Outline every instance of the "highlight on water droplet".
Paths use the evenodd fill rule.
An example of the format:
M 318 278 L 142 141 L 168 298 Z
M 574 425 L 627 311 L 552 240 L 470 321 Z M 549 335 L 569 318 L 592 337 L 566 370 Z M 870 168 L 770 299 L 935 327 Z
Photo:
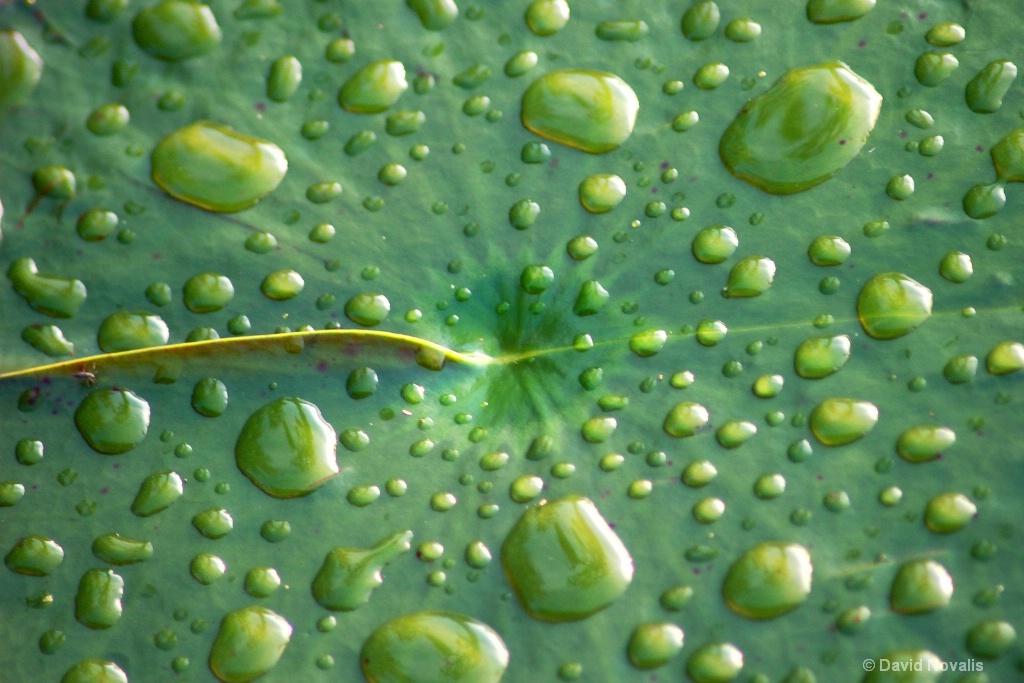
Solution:
M 499 683 L 509 663 L 509 652 L 500 635 L 486 624 L 458 613 L 441 611 L 421 611 L 402 615 L 377 627 L 363 644 L 359 657 L 363 674 L 371 683 L 398 683 L 408 681 L 424 683 Z
M 443 30 L 453 23 L 458 16 L 459 10 L 454 0 L 406 0 L 406 5 L 416 13 L 425 29 L 433 31 Z
M 808 20 L 816 24 L 828 24 L 854 21 L 864 16 L 874 8 L 877 0 L 808 0 L 806 12 Z
M 526 509 L 503 543 L 501 556 L 506 575 L 522 607 L 535 619 L 552 622 L 577 621 L 605 608 L 623 594 L 633 579 L 633 561 L 625 546 L 590 500 L 579 496 L 567 496 L 552 502 L 545 502 Z
M 137 45 L 146 53 L 162 61 L 177 62 L 205 55 L 216 49 L 222 40 L 222 32 L 210 7 L 205 4 L 189 0 L 163 0 L 157 4 L 141 10 L 132 21 L 132 35 Z
M 776 618 L 797 608 L 805 601 L 811 590 L 813 569 L 810 553 L 800 544 L 779 542 L 765 542 L 751 548 L 732 564 L 724 580 L 722 593 L 730 609 L 739 615 L 752 619 L 763 620 Z
M 657 668 L 666 664 L 682 650 L 684 639 L 684 632 L 680 627 L 674 624 L 665 622 L 652 622 L 639 625 L 633 631 L 627 646 L 627 653 L 631 663 L 636 667 L 644 670 Z
M 873 86 L 840 61 L 832 61 L 813 66 L 793 69 L 784 74 L 770 89 L 747 102 L 721 138 L 719 150 L 722 161 L 733 175 L 771 194 L 790 194 L 807 190 L 834 176 L 860 152 L 876 122 L 882 99 Z
M 201 120 L 179 129 L 163 138 L 156 146 L 151 155 L 152 180 L 170 196 L 211 212 L 230 213 L 241 211 L 258 203 L 277 187 L 287 172 L 288 163 L 283 151 L 271 142 L 237 132 L 228 126 Z
M 291 625 L 285 618 L 273 611 L 264 607 L 250 606 L 228 613 L 223 619 L 209 655 L 209 666 L 214 675 L 223 683 L 247 683 L 263 675 L 276 666 L 289 643 L 293 630 Z
M 382 569 L 395 558 L 409 550 L 413 533 L 407 530 L 394 533 L 367 549 L 338 547 L 329 552 L 312 583 L 312 594 L 317 603 L 326 609 L 334 611 L 351 611 L 367 603 L 375 589 L 383 584 Z
M 849 444 L 866 436 L 877 424 L 879 413 L 878 408 L 870 402 L 844 398 L 828 398 L 821 402 L 811 413 L 809 420 L 811 431 L 822 444 L 828 446 L 837 446 Z
M 897 440 L 896 449 L 900 456 L 909 462 L 916 463 L 932 461 L 937 458 L 946 450 L 952 447 L 956 440 L 956 434 L 952 429 L 943 426 L 921 425 L 906 429 Z
M 954 591 L 953 581 L 946 568 L 933 560 L 912 560 L 901 565 L 894 577 L 890 593 L 890 602 L 894 611 L 901 614 L 922 614 L 948 606 Z
M 92 545 L 92 552 L 99 559 L 112 565 L 119 566 L 134 564 L 145 561 L 151 558 L 153 554 L 153 546 L 151 542 L 124 537 L 116 533 L 110 533 L 96 537 Z
M 528 130 L 549 140 L 592 154 L 604 154 L 617 148 L 627 140 L 632 133 L 639 108 L 639 101 L 633 89 L 619 77 L 611 73 L 589 70 L 565 69 L 550 72 L 535 80 L 527 89 L 522 98 L 521 121 Z
M 124 589 L 124 579 L 111 570 L 91 569 L 81 577 L 75 599 L 75 617 L 78 622 L 91 629 L 98 630 L 113 627 L 120 619 L 123 611 L 122 600 Z
M 794 353 L 794 369 L 799 376 L 805 379 L 820 379 L 831 375 L 842 369 L 850 358 L 851 350 L 851 341 L 849 335 L 838 335 L 834 336 L 815 337 L 802 342 Z
M 687 674 L 694 683 L 729 683 L 735 680 L 743 668 L 744 664 L 744 655 L 737 647 L 730 643 L 713 642 L 703 645 L 691 654 L 687 660 L 686 669 Z
M 528 7 L 525 16 L 525 21 L 531 32 L 538 36 L 544 37 L 553 35 L 565 27 L 570 17 L 570 6 L 566 0 L 533 0 Z
M 706 426 L 710 419 L 709 411 L 700 404 L 692 402 L 680 402 L 670 410 L 665 419 L 663 425 L 664 431 L 673 437 L 680 438 L 694 436 L 698 430 Z
M 873 338 L 883 340 L 894 339 L 908 334 L 929 318 L 932 312 L 932 292 L 922 284 L 904 274 L 896 272 L 876 274 L 863 287 L 858 295 L 857 306 L 858 317 L 865 332 Z
M 581 205 L 589 212 L 595 214 L 607 213 L 619 205 L 626 195 L 627 187 L 622 178 L 614 174 L 595 174 L 587 177 L 579 185 L 579 197 Z
M 99 453 L 107 455 L 116 455 L 124 453 L 136 447 L 146 435 L 150 422 L 150 404 L 129 390 L 118 388 L 94 390 L 80 403 L 75 412 L 74 421 L 79 432 L 91 448 Z
M 408 87 L 405 67 L 401 62 L 393 60 L 379 60 L 367 64 L 354 74 L 342 85 L 338 95 L 338 103 L 348 111 L 359 114 L 369 114 L 383 112 L 395 104 Z
M 60 683 L 128 683 L 129 679 L 122 669 L 112 662 L 99 659 L 87 659 L 77 663 L 67 670 L 61 679 Z
M 236 465 L 259 488 L 274 498 L 290 498 L 308 495 L 339 473 L 336 455 L 337 440 L 334 428 L 325 420 L 316 405 L 295 397 L 282 397 L 264 405 L 249 417 L 242 429 L 235 446 Z
M 36 534 L 20 538 L 5 556 L 4 562 L 8 569 L 17 574 L 40 577 L 47 576 L 61 564 L 64 558 L 64 550 L 56 541 L 41 535 Z

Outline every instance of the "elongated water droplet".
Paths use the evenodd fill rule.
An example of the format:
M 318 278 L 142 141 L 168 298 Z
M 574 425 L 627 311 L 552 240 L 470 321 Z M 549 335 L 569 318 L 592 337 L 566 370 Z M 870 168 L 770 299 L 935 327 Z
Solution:
M 3 67 L 0 71 L 0 106 L 18 105 L 25 101 L 34 90 L 40 80 L 43 68 L 43 61 L 37 52 L 31 47 L 22 34 L 15 30 L 5 29 L 0 32 L 0 63 Z
M 328 553 L 312 584 L 313 598 L 325 609 L 337 611 L 352 611 L 368 602 L 374 590 L 383 584 L 382 570 L 389 562 L 411 548 L 412 531 L 401 531 L 388 536 L 368 549 L 337 547 Z
M 151 558 L 153 554 L 153 545 L 148 541 L 128 538 L 115 533 L 98 536 L 92 544 L 92 552 L 100 560 L 116 566 L 128 565 L 142 562 Z
M 163 61 L 178 62 L 208 54 L 217 48 L 222 38 L 222 32 L 210 7 L 204 4 L 187 0 L 163 0 L 157 4 L 141 10 L 132 21 L 132 35 L 137 45 L 146 53 Z
M 521 605 L 533 617 L 544 621 L 561 622 L 582 619 L 606 607 L 624 593 L 633 578 L 633 563 L 628 551 L 591 501 L 579 496 L 568 496 L 555 501 L 541 504 L 527 509 L 505 539 L 502 548 L 502 564 Z
M 521 117 L 524 127 L 542 137 L 591 154 L 603 154 L 616 149 L 631 136 L 640 106 L 636 94 L 628 84 L 616 75 L 598 71 L 567 69 L 547 73 L 532 83 L 523 95 Z
M 876 425 L 879 413 L 878 408 L 870 402 L 844 398 L 830 398 L 823 401 L 812 411 L 809 421 L 812 432 L 824 446 L 838 446 L 848 444 L 866 436 Z
M 595 28 L 595 35 L 602 40 L 611 41 L 622 41 L 633 42 L 643 39 L 649 32 L 649 26 L 642 20 L 613 20 L 609 21 L 602 21 Z
M 81 402 L 76 410 L 74 420 L 78 431 L 93 450 L 106 455 L 115 455 L 125 453 L 139 444 L 147 433 L 150 421 L 150 406 L 146 401 L 127 389 L 118 389 L 113 388 L 93 391 Z
M 291 55 L 286 55 L 279 58 L 272 63 L 267 78 L 266 90 L 268 98 L 276 102 L 284 102 L 291 98 L 297 90 L 302 80 L 302 64 L 297 58 Z
M 177 473 L 170 471 L 160 471 L 147 476 L 140 486 L 131 506 L 132 512 L 140 517 L 147 517 L 162 511 L 178 500 L 183 493 L 183 481 Z
M 809 0 L 807 4 L 807 18 L 814 24 L 828 24 L 853 21 L 864 16 L 874 8 L 877 0 Z
M 360 654 L 361 669 L 366 680 L 372 683 L 401 683 L 411 681 L 419 683 L 499 683 L 509 662 L 509 653 L 505 644 L 497 632 L 485 624 L 460 614 L 437 611 L 424 611 L 402 615 L 378 627 L 363 644 Z
M 93 569 L 86 572 L 81 578 L 75 600 L 75 619 L 90 629 L 103 629 L 110 628 L 118 622 L 122 614 L 122 600 L 124 589 L 124 582 L 122 578 L 110 570 Z
M 64 550 L 56 541 L 41 535 L 31 535 L 20 539 L 16 542 L 4 558 L 4 562 L 8 569 L 15 573 L 30 576 L 47 576 L 59 566 L 64 558 Z
M 946 450 L 953 446 L 956 440 L 956 435 L 953 430 L 942 426 L 921 425 L 910 428 L 903 432 L 898 438 L 896 448 L 899 455 L 909 462 L 917 463 L 930 461 L 936 459 Z
M 7 276 L 11 281 L 14 291 L 24 298 L 27 303 L 35 310 L 55 318 L 72 318 L 86 299 L 87 293 L 84 283 L 76 279 L 40 274 L 34 259 L 27 257 L 22 257 L 15 260 L 8 269 Z
M 790 194 L 806 190 L 834 176 L 860 152 L 876 122 L 882 99 L 873 86 L 841 62 L 833 61 L 813 66 L 789 70 L 768 90 L 747 103 L 721 138 L 719 150 L 723 162 L 732 174 L 771 194 Z
M 152 180 L 171 197 L 213 212 L 224 213 L 236 212 L 253 206 L 273 191 L 285 176 L 288 166 L 284 152 L 277 146 L 267 141 L 240 133 L 227 126 L 207 121 L 198 121 L 168 135 L 157 144 L 151 155 Z
M 222 621 L 209 655 L 209 667 L 216 677 L 224 683 L 247 683 L 265 674 L 277 665 L 289 642 L 293 631 L 291 624 L 282 616 L 267 608 L 251 606 L 227 614 Z
M 968 107 L 973 111 L 979 113 L 994 113 L 1001 108 L 1005 96 L 1017 77 L 1017 66 L 1008 60 L 994 60 L 984 67 L 967 85 L 965 89 L 965 97 Z
M 59 683 L 128 683 L 129 679 L 122 669 L 112 662 L 99 659 L 87 659 L 77 663 L 67 670 Z
M 723 584 L 722 593 L 730 609 L 744 617 L 761 620 L 775 618 L 794 610 L 805 601 L 811 590 L 813 569 L 809 552 L 802 546 L 794 543 L 766 542 L 755 546 L 746 552 L 730 567 Z
M 873 338 L 884 340 L 898 338 L 911 332 L 930 317 L 932 312 L 932 293 L 926 286 L 901 273 L 891 272 L 876 275 L 869 280 L 860 291 L 857 302 L 858 317 L 865 332 Z

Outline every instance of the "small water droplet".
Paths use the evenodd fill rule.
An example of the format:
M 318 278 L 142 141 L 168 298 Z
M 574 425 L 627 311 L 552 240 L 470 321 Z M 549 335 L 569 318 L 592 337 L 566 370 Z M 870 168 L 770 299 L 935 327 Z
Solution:
M 902 614 L 920 614 L 936 610 L 948 605 L 954 592 L 953 580 L 945 568 L 933 560 L 914 560 L 901 565 L 893 580 L 890 595 L 891 606 L 895 612 Z

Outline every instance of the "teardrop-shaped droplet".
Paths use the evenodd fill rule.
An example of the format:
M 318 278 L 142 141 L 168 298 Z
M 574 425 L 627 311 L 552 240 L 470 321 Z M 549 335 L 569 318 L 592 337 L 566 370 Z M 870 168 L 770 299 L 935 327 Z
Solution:
M 915 560 L 903 564 L 898 570 L 892 584 L 890 595 L 891 604 L 894 611 L 903 614 L 920 614 L 937 610 L 949 604 L 954 590 L 953 580 L 945 567 L 933 560 Z
M 736 613 L 748 618 L 761 620 L 774 618 L 794 610 L 805 601 L 811 590 L 813 568 L 810 554 L 803 546 L 794 543 L 766 542 L 755 546 L 744 553 L 730 568 L 725 578 L 722 592 L 728 606 Z
M 849 360 L 851 352 L 851 341 L 848 335 L 837 335 L 829 337 L 817 337 L 806 340 L 798 347 L 794 355 L 794 368 L 799 376 L 806 379 L 820 379 L 838 372 Z
M 877 407 L 870 402 L 844 398 L 828 398 L 820 403 L 811 413 L 809 421 L 812 432 L 824 446 L 838 446 L 851 443 L 867 435 L 877 423 L 879 412 Z
M 876 275 L 865 284 L 858 295 L 857 306 L 858 317 L 866 333 L 875 339 L 886 340 L 900 337 L 914 330 L 931 316 L 933 299 L 931 290 L 915 280 L 901 273 L 890 272 Z
M 209 655 L 209 667 L 216 677 L 224 683 L 247 683 L 263 675 L 276 666 L 289 643 L 293 630 L 291 625 L 284 617 L 269 609 L 256 606 L 250 606 L 229 613 L 223 619 Z
M 93 569 L 86 572 L 81 578 L 75 600 L 75 619 L 90 629 L 105 629 L 114 626 L 120 619 L 123 611 L 122 602 L 124 583 L 122 577 L 109 570 Z

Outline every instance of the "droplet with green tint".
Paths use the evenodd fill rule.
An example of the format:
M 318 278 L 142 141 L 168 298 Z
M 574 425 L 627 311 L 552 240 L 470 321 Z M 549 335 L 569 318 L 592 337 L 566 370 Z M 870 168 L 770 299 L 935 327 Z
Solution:
M 607 20 L 599 23 L 595 28 L 595 35 L 602 40 L 635 42 L 645 37 L 649 32 L 649 25 L 644 20 Z
M 193 313 L 206 313 L 218 311 L 228 304 L 234 296 L 234 287 L 230 279 L 226 276 L 214 273 L 202 273 L 188 279 L 183 288 L 183 298 L 186 308 Z
M 289 643 L 293 630 L 291 625 L 285 618 L 273 611 L 264 607 L 250 606 L 228 613 L 223 619 L 210 651 L 209 668 L 219 680 L 225 683 L 247 683 L 265 674 L 276 666 Z
M 507 60 L 504 67 L 504 74 L 510 78 L 516 78 L 521 76 L 528 72 L 535 67 L 539 60 L 537 53 L 529 50 L 525 50 L 517 53 Z
M 261 292 L 268 298 L 275 301 L 285 301 L 293 298 L 303 291 L 305 284 L 304 278 L 297 272 L 291 269 L 282 269 L 269 273 L 263 280 L 260 286 Z
M 694 85 L 703 90 L 712 90 L 717 88 L 723 84 L 727 79 L 730 73 L 729 67 L 723 63 L 719 62 L 714 62 L 701 65 L 694 74 L 693 81 Z
M 183 493 L 183 482 L 180 476 L 172 471 L 159 471 L 151 474 L 144 479 L 131 505 L 131 512 L 140 517 L 148 517 L 164 510 L 177 501 Z
M 32 175 L 32 183 L 39 196 L 62 200 L 69 200 L 75 197 L 77 190 L 77 180 L 75 175 L 67 168 L 57 165 L 47 165 L 36 169 Z
M 266 598 L 273 594 L 281 585 L 281 579 L 277 570 L 271 567 L 255 567 L 246 572 L 243 586 L 246 593 L 253 597 L 260 598 Z
M 596 314 L 609 300 L 609 294 L 600 283 L 595 280 L 588 280 L 581 284 L 579 292 L 573 306 L 573 312 L 578 316 L 586 316 Z
M 747 298 L 761 295 L 770 288 L 774 280 L 776 269 L 776 263 L 771 258 L 760 256 L 748 256 L 737 262 L 730 271 L 727 284 L 723 291 L 724 295 L 729 298 Z
M 808 249 L 808 257 L 815 266 L 837 266 L 843 264 L 851 254 L 851 247 L 848 242 L 841 237 L 834 235 L 825 235 L 815 238 Z
M 760 36 L 762 29 L 761 25 L 757 22 L 748 18 L 737 18 L 729 22 L 726 26 L 724 31 L 726 38 L 734 42 L 741 43 L 745 43 L 754 41 Z
M 721 18 L 719 6 L 712 0 L 702 0 L 693 4 L 684 12 L 681 22 L 681 29 L 685 37 L 692 41 L 699 41 L 707 39 L 717 30 Z
M 540 77 L 531 84 L 522 97 L 521 120 L 527 129 L 544 138 L 592 154 L 603 154 L 616 149 L 632 135 L 640 103 L 633 89 L 615 74 L 590 70 L 564 69 L 550 72 Z
M 531 32 L 538 36 L 544 37 L 553 35 L 562 29 L 567 24 L 570 17 L 570 8 L 567 0 L 533 0 L 526 10 L 525 21 Z
M 237 212 L 255 205 L 273 191 L 286 175 L 288 163 L 283 151 L 271 142 L 237 132 L 228 126 L 201 120 L 179 129 L 162 138 L 151 154 L 152 180 L 170 196 L 208 211 L 219 213 Z
M 0 71 L 0 107 L 22 104 L 34 90 L 40 80 L 43 68 L 43 61 L 39 55 L 18 31 L 6 29 L 0 32 L 0 63 L 3 67 Z
M 348 111 L 360 114 L 369 114 L 383 112 L 395 104 L 408 87 L 405 67 L 401 62 L 393 60 L 379 60 L 367 64 L 349 78 L 342 86 L 338 95 L 339 104 Z
M 714 464 L 707 460 L 697 460 L 688 464 L 684 469 L 681 476 L 681 481 L 686 485 L 692 488 L 701 488 L 708 485 L 717 475 L 717 469 Z
M 726 510 L 726 505 L 724 501 L 719 498 L 709 497 L 700 500 L 693 505 L 692 514 L 695 520 L 702 524 L 710 524 L 716 521 L 722 517 Z
M 594 174 L 584 179 L 579 185 L 579 197 L 581 205 L 589 212 L 594 214 L 607 213 L 619 205 L 626 195 L 627 189 L 625 182 L 616 174 Z
M 870 402 L 844 398 L 828 398 L 818 404 L 811 413 L 809 420 L 811 431 L 822 444 L 828 446 L 838 446 L 848 444 L 863 438 L 876 426 L 879 414 L 878 408 Z
M 10 571 L 21 575 L 41 577 L 47 576 L 61 564 L 64 558 L 64 549 L 54 540 L 41 535 L 31 535 L 19 539 L 5 556 L 4 563 Z
M 77 663 L 67 670 L 61 679 L 59 683 L 128 683 L 129 679 L 122 669 L 113 662 L 99 659 L 87 659 Z
M 267 98 L 275 102 L 284 102 L 288 100 L 294 95 L 302 81 L 302 64 L 297 58 L 291 55 L 284 55 L 275 60 L 271 65 L 267 78 L 266 87 Z
M 128 125 L 130 118 L 129 110 L 123 105 L 119 103 L 109 103 L 100 106 L 93 110 L 86 119 L 86 128 L 95 135 L 103 137 L 113 135 L 121 131 Z
M 117 311 L 109 316 L 101 323 L 97 335 L 97 342 L 102 351 L 109 353 L 161 346 L 168 342 L 170 333 L 165 321 L 155 314 L 145 311 Z
M 212 554 L 208 553 L 200 553 L 193 557 L 190 563 L 190 575 L 198 582 L 203 585 L 210 585 L 224 576 L 227 570 L 227 566 L 223 559 Z
M 972 219 L 984 219 L 992 216 L 999 212 L 1006 204 L 1005 189 L 1002 182 L 977 185 L 968 190 L 962 201 L 965 213 Z
M 74 418 L 78 431 L 93 450 L 101 454 L 112 455 L 122 454 L 136 447 L 146 435 L 150 422 L 150 407 L 148 402 L 126 389 L 111 388 L 92 391 L 77 407 Z
M 965 97 L 968 108 L 977 113 L 994 113 L 1002 107 L 1003 100 L 1017 77 L 1017 66 L 1009 60 L 995 60 L 990 62 L 969 81 L 965 89 Z
M 939 47 L 949 47 L 960 44 L 966 38 L 966 32 L 963 26 L 954 22 L 942 22 L 931 27 L 926 33 L 925 38 L 929 44 Z
M 451 25 L 458 16 L 459 10 L 454 0 L 406 0 L 406 5 L 415 12 L 424 28 L 433 31 L 440 31 Z
M 851 341 L 848 335 L 837 335 L 835 336 L 815 337 L 802 342 L 798 347 L 794 355 L 794 369 L 800 377 L 807 379 L 819 379 L 829 376 L 842 369 L 850 358 L 851 350 Z
M 329 552 L 312 582 L 312 594 L 317 603 L 326 609 L 334 611 L 351 611 L 368 602 L 374 590 L 383 584 L 382 571 L 387 564 L 410 549 L 413 533 L 407 530 L 394 533 L 369 548 L 359 548 L 337 547 Z
M 15 458 L 19 464 L 27 466 L 32 466 L 41 462 L 44 456 L 44 445 L 42 441 L 28 438 L 23 438 L 18 441 L 15 446 Z
M 915 187 L 915 182 L 912 176 L 908 174 L 896 174 L 888 182 L 886 188 L 887 195 L 892 199 L 899 201 L 907 199 L 914 193 Z
M 671 436 L 679 438 L 694 436 L 698 430 L 706 426 L 710 419 L 709 411 L 700 404 L 692 402 L 680 402 L 670 410 L 665 419 L 663 425 L 664 431 Z
M 680 627 L 674 624 L 665 622 L 651 622 L 639 625 L 633 631 L 627 646 L 627 653 L 631 663 L 639 669 L 645 670 L 658 668 L 666 664 L 682 650 L 684 639 L 684 632 Z
M 752 386 L 752 392 L 759 398 L 767 399 L 768 398 L 773 398 L 781 392 L 784 386 L 784 376 L 777 374 L 766 374 L 758 377 L 754 382 Z
M 893 611 L 902 614 L 922 614 L 948 606 L 954 591 L 953 581 L 946 568 L 933 560 L 913 560 L 900 566 L 893 580 L 890 593 L 890 601 Z
M 832 61 L 813 66 L 793 69 L 785 73 L 770 89 L 747 102 L 721 138 L 719 150 L 722 161 L 733 175 L 771 194 L 791 194 L 809 189 L 834 176 L 860 152 L 876 122 L 882 99 L 873 86 L 840 61 Z
M 956 440 L 956 433 L 948 427 L 928 425 L 920 425 L 905 430 L 898 438 L 896 448 L 900 456 L 912 463 L 928 462 L 937 458 L 945 451 L 953 446 Z
M 952 53 L 940 51 L 928 51 L 920 55 L 915 62 L 914 70 L 915 76 L 919 83 L 927 87 L 936 87 L 949 78 L 959 65 L 958 59 Z
M 970 256 L 962 252 L 952 251 L 945 254 L 940 262 L 939 271 L 944 278 L 951 282 L 958 283 L 962 283 L 969 279 L 973 273 L 973 264 Z
M 889 272 L 875 275 L 863 287 L 858 295 L 857 306 L 858 317 L 866 333 L 873 338 L 883 340 L 894 339 L 910 333 L 930 317 L 932 312 L 932 292 L 922 284 L 901 273 Z
M 379 377 L 375 370 L 366 366 L 352 369 L 346 381 L 346 390 L 349 396 L 354 399 L 359 400 L 367 398 L 375 393 L 379 384 Z
M 69 356 L 74 355 L 74 344 L 65 338 L 62 330 L 57 326 L 50 324 L 32 324 L 23 329 L 21 338 L 35 349 L 48 356 L 52 357 Z
M 192 524 L 195 529 L 205 537 L 214 540 L 224 537 L 233 529 L 234 520 L 228 511 L 221 508 L 210 508 L 196 514 L 192 519 Z
M 807 18 L 814 24 L 828 24 L 854 21 L 864 16 L 874 8 L 877 0 L 809 0 L 807 4 Z
M 736 449 L 757 434 L 757 428 L 755 424 L 748 421 L 734 419 L 728 421 L 720 426 L 716 432 L 716 439 L 723 448 L 730 449 Z
M 631 351 L 639 357 L 649 357 L 657 354 L 663 349 L 668 339 L 668 333 L 664 330 L 646 330 L 635 334 L 630 338 L 629 345 Z
M 373 631 L 363 644 L 359 657 L 362 672 L 367 681 L 374 683 L 499 683 L 509 663 L 509 652 L 500 635 L 486 624 L 457 613 L 440 611 L 422 611 L 404 614 L 383 624 Z
M 82 281 L 72 278 L 40 274 L 34 259 L 27 257 L 22 257 L 13 261 L 7 272 L 13 288 L 34 310 L 56 318 L 72 318 L 87 298 L 86 287 Z
M 217 417 L 223 414 L 228 404 L 228 394 L 227 389 L 223 382 L 213 377 L 208 377 L 198 380 L 193 388 L 191 403 L 193 410 L 204 417 Z
M 282 397 L 264 405 L 249 417 L 242 429 L 235 446 L 236 465 L 259 488 L 274 498 L 290 498 L 307 495 L 324 484 L 339 472 L 336 456 L 336 435 L 334 429 L 323 417 L 318 407 L 299 398 Z
M 386 319 L 390 311 L 390 303 L 385 295 L 377 293 L 362 293 L 354 296 L 347 301 L 344 310 L 346 316 L 355 323 L 367 327 L 376 326 Z
M 1024 369 L 1024 344 L 1014 341 L 1003 341 L 992 348 L 987 355 L 985 361 L 986 368 L 989 373 L 995 375 L 1007 375 Z
M 899 650 L 886 652 L 879 658 L 864 661 L 872 661 L 876 668 L 864 676 L 861 683 L 936 683 L 948 665 L 938 656 L 928 650 Z M 885 669 L 876 664 L 882 661 L 886 662 Z
M 707 264 L 717 264 L 725 261 L 734 253 L 739 244 L 738 236 L 731 227 L 719 224 L 706 227 L 696 234 L 693 240 L 691 248 L 693 255 L 699 262 Z
M 925 524 L 931 531 L 944 534 L 956 532 L 962 529 L 971 522 L 977 513 L 977 506 L 966 496 L 958 492 L 947 492 L 934 497 L 928 503 L 925 510 Z
M 968 631 L 966 639 L 967 648 L 973 655 L 982 659 L 990 660 L 997 659 L 1007 652 L 1016 642 L 1017 635 L 1013 625 L 1008 622 L 995 619 L 990 619 L 979 622 Z
M 545 265 L 539 264 L 527 266 L 523 270 L 520 277 L 520 285 L 523 291 L 529 294 L 538 294 L 542 293 L 548 289 L 554 281 L 554 274 L 551 268 Z
M 606 607 L 622 595 L 631 583 L 633 575 L 633 561 L 625 546 L 590 500 L 579 496 L 568 496 L 526 509 L 506 538 L 502 547 L 502 564 L 519 602 L 532 617 L 544 621 L 559 622 L 580 620 Z
M 744 617 L 760 620 L 772 619 L 794 610 L 805 601 L 811 590 L 813 568 L 809 551 L 798 543 L 766 542 L 757 545 L 747 551 L 731 565 L 723 582 L 722 593 L 730 609 Z
M 729 683 L 735 680 L 743 668 L 744 664 L 744 655 L 738 648 L 730 643 L 720 643 L 716 642 L 703 645 L 689 655 L 686 666 L 686 673 L 694 683 Z
M 75 617 L 78 622 L 91 629 L 105 629 L 114 626 L 122 616 L 122 599 L 124 591 L 124 579 L 111 570 L 91 569 L 81 577 L 75 599 Z
M 97 242 L 105 239 L 118 227 L 119 218 L 116 213 L 97 208 L 92 208 L 83 213 L 79 218 L 76 224 L 76 233 L 84 240 L 90 242 Z
M 585 421 L 581 428 L 581 434 L 584 440 L 590 443 L 605 443 L 612 435 L 617 427 L 617 421 L 614 417 L 600 416 L 591 418 Z
M 169 62 L 178 62 L 206 55 L 218 47 L 222 38 L 222 32 L 210 7 L 202 3 L 186 0 L 163 0 L 155 5 L 145 8 L 136 15 L 132 23 L 132 35 L 137 45 L 150 56 Z
M 94 555 L 99 559 L 112 565 L 119 566 L 134 564 L 145 561 L 151 558 L 153 554 L 153 545 L 150 541 L 128 538 L 116 533 L 108 533 L 95 538 L 91 548 Z

